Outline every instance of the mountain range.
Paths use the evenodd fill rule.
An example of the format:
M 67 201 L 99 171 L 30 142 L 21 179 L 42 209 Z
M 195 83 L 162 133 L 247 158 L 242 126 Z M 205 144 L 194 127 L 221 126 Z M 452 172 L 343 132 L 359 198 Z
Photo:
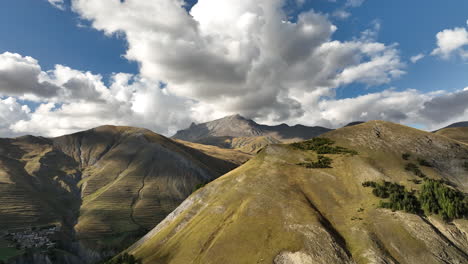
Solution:
M 273 263 L 277 264 L 342 263 L 468 263 L 468 222 L 463 214 L 468 211 L 468 127 L 450 126 L 432 133 L 383 121 L 354 122 L 343 128 L 334 130 L 321 127 L 291 126 L 285 125 L 271 126 L 261 125 L 238 114 L 198 125 L 194 124 L 168 138 L 142 128 L 105 126 L 55 138 L 27 136 L 0 140 L 0 260 L 8 260 L 7 264 L 92 263 L 117 255 L 110 263 L 119 263 L 119 257 L 130 254 L 144 263 Z M 52 225 L 61 225 L 57 248 L 51 250 L 13 251 L 1 233 Z M 430 183 L 438 186 L 451 197 L 462 197 L 446 216 L 446 209 L 428 211 L 424 197 Z M 462 213 L 456 217 L 452 215 L 459 206 Z
M 192 123 L 190 127 L 184 130 L 179 131 L 171 138 L 182 140 L 217 146 L 227 148 L 238 149 L 248 153 L 254 153 L 267 145 L 272 144 L 297 141 L 308 139 L 322 134 L 332 130 L 330 129 L 317 126 L 311 127 L 300 125 L 290 126 L 286 124 L 282 124 L 274 126 L 263 125 L 259 124 L 252 120 L 243 117 L 237 114 L 201 124 Z

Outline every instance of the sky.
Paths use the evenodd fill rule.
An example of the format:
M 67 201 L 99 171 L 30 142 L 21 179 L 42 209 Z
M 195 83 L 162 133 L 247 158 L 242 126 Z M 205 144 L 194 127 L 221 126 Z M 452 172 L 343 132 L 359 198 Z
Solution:
M 468 120 L 468 2 L 464 0 L 443 1 L 435 0 L 417 1 L 337 0 L 152 0 L 17 0 L 1 2 L 0 7 L 0 138 L 29 134 L 45 136 L 56 136 L 108 124 L 144 127 L 168 136 L 194 122 L 199 123 L 237 113 L 264 124 L 315 125 L 336 128 L 353 121 L 384 120 L 400 123 L 426 130 L 433 130 L 455 122 Z

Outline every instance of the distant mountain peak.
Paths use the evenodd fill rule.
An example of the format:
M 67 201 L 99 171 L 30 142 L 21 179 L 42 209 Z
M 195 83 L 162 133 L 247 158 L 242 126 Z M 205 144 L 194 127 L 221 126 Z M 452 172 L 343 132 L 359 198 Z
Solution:
M 223 120 L 232 120 L 245 121 L 249 121 L 254 122 L 253 120 L 246 118 L 243 116 L 239 114 L 232 114 L 234 115 L 229 115 L 222 118 L 217 119 L 212 121 L 211 122 Z
M 468 127 L 468 121 L 460 121 L 462 122 L 457 122 L 449 125 L 447 126 L 434 131 L 432 132 L 436 132 L 447 128 L 457 128 Z
M 195 142 L 202 142 L 206 143 L 208 138 L 217 138 L 226 137 L 231 138 L 248 137 L 271 136 L 279 140 L 288 139 L 308 139 L 330 131 L 330 129 L 319 127 L 310 127 L 299 125 L 292 127 L 284 123 L 276 126 L 271 126 L 259 124 L 252 120 L 244 117 L 239 114 L 235 114 L 208 122 L 202 123 L 197 125 L 193 124 L 188 128 L 177 132 L 172 138 Z

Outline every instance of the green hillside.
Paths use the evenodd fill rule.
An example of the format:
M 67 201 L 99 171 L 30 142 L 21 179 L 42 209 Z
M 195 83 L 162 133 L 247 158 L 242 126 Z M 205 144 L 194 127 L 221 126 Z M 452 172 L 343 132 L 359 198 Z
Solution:
M 163 221 L 143 238 L 126 251 L 146 263 L 236 263 L 274 263 L 278 264 L 301 263 L 468 263 L 468 220 L 459 218 L 445 219 L 441 214 L 424 209 L 422 195 L 430 192 L 421 190 L 431 180 L 441 180 L 445 192 L 449 190 L 459 193 L 468 191 L 468 170 L 463 166 L 468 160 L 468 147 L 446 137 L 395 124 L 379 121 L 374 121 L 363 124 L 344 128 L 322 135 L 329 140 L 310 141 L 306 144 L 270 145 L 247 163 L 212 182 L 194 193 Z M 384 185 L 388 181 L 387 196 L 367 187 L 366 182 L 373 182 Z M 407 205 L 412 202 L 417 204 L 413 214 Z M 394 210 L 383 208 L 395 206 Z M 306 164 L 320 164 L 314 167 Z

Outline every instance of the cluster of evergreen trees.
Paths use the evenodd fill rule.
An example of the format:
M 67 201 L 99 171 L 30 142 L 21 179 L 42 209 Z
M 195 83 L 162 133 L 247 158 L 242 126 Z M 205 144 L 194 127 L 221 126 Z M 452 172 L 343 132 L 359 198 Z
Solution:
M 446 185 L 441 181 L 429 179 L 426 179 L 421 189 L 420 198 L 421 203 L 424 210 L 429 213 L 437 214 L 441 215 L 445 219 L 451 219 L 464 218 L 468 217 L 468 196 L 457 190 L 451 188 Z
M 379 198 L 388 199 L 384 201 L 380 201 L 379 207 L 395 210 L 402 210 L 410 213 L 421 214 L 425 212 L 428 214 L 437 214 L 441 216 L 446 220 L 464 218 L 468 218 L 468 196 L 465 194 L 446 185 L 443 181 L 428 179 L 426 178 L 419 193 L 419 197 L 416 196 L 414 191 L 410 192 L 406 191 L 404 186 L 398 184 L 385 181 L 381 184 L 376 182 L 368 181 L 361 184 L 365 187 L 369 187 L 373 188 L 372 193 Z
M 408 212 L 417 214 L 421 213 L 421 207 L 419 202 L 413 192 L 409 192 L 405 190 L 404 186 L 394 183 L 385 181 L 381 184 L 374 182 L 364 182 L 362 185 L 365 187 L 372 187 L 373 189 L 372 193 L 379 198 L 388 199 L 388 201 L 381 201 L 378 207 L 386 208 L 394 210 L 400 210 Z
M 333 140 L 326 138 L 320 138 L 316 137 L 318 138 L 312 138 L 312 139 L 301 142 L 293 143 L 291 145 L 299 149 L 306 150 L 310 150 L 314 151 L 318 154 L 349 154 L 354 155 L 358 154 L 356 151 L 347 149 L 347 148 L 342 147 L 338 146 L 333 146 L 334 142 Z
M 426 178 L 426 176 L 420 169 L 416 164 L 412 163 L 407 163 L 405 167 L 405 170 L 412 172 L 417 176 L 421 178 Z
M 331 166 L 332 160 L 331 158 L 323 156 L 324 155 L 318 155 L 318 160 L 315 162 L 298 163 L 297 165 L 303 166 L 307 168 L 332 168 Z

